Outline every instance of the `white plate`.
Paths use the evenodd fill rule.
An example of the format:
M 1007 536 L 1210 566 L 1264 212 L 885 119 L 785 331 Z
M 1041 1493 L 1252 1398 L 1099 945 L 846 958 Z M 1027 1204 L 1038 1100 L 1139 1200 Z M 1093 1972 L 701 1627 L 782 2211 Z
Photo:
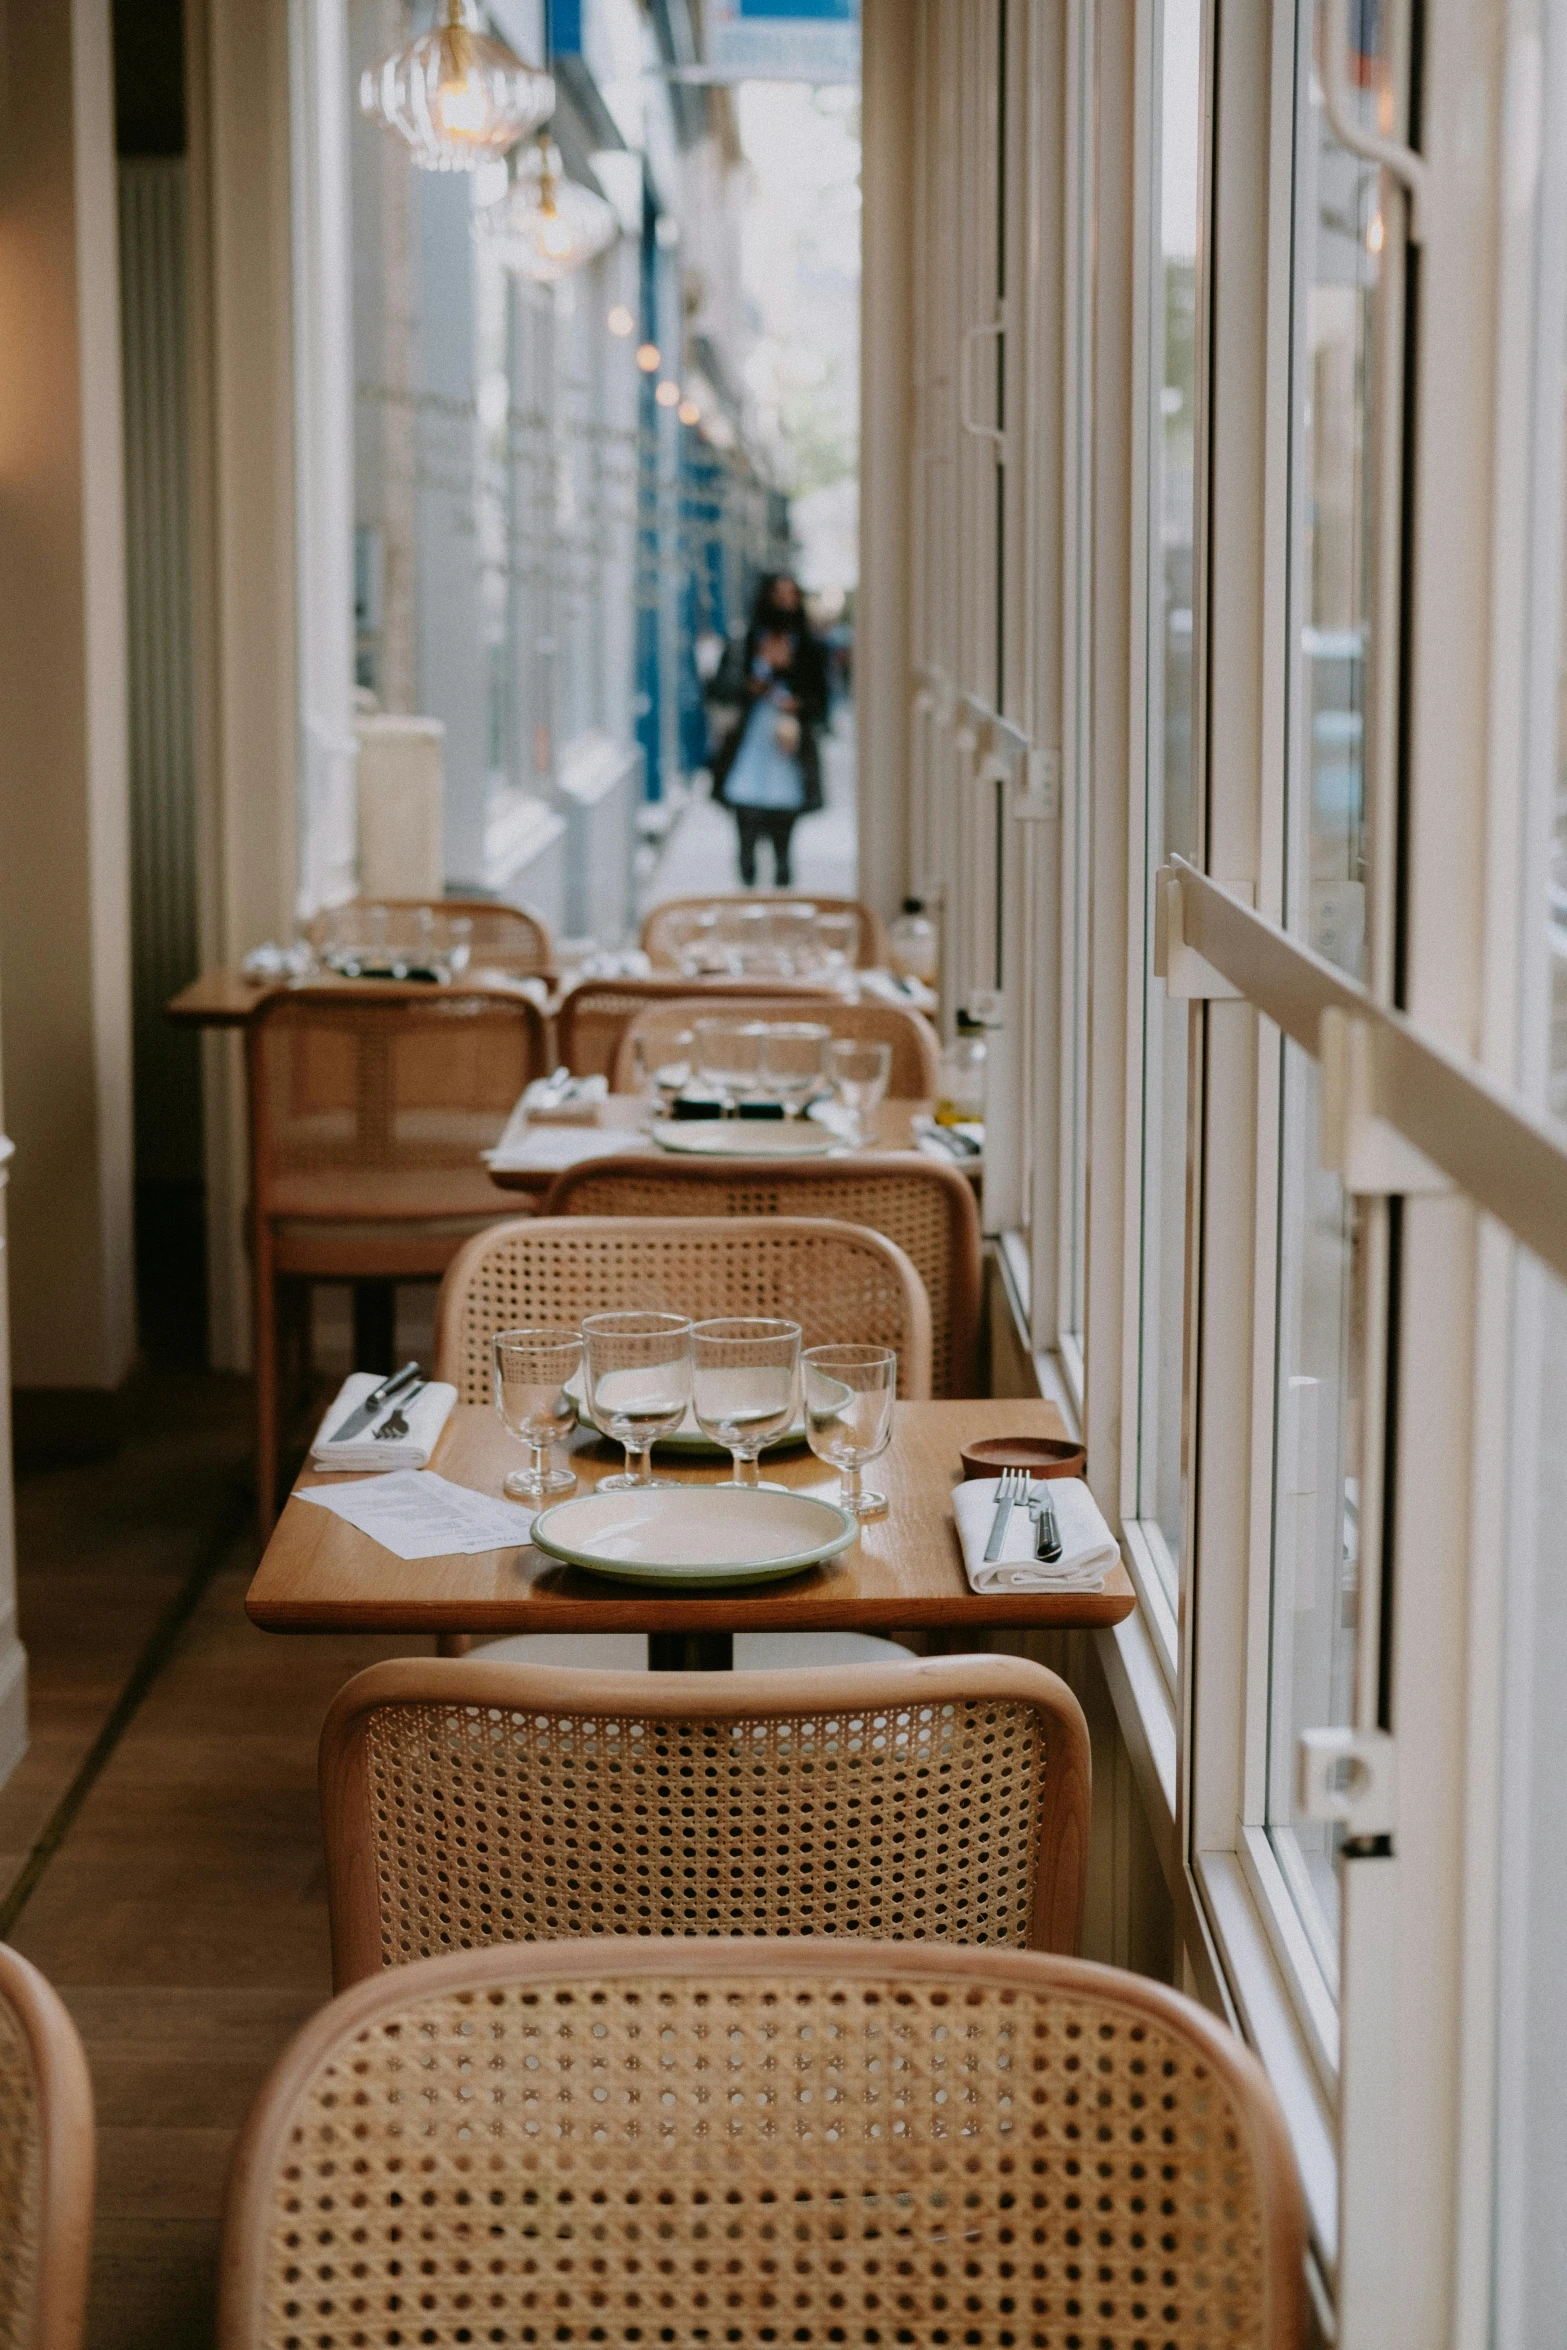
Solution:
M 783 1121 L 710 1120 L 654 1122 L 647 1131 L 659 1148 L 678 1154 L 714 1157 L 805 1157 L 825 1155 L 835 1147 L 835 1137 L 817 1125 Z
M 692 1407 L 688 1406 L 684 1420 L 671 1434 L 654 1438 L 654 1449 L 710 1458 L 729 1458 L 728 1448 L 716 1442 L 701 1429 Z M 579 1370 L 566 1382 L 566 1392 L 572 1397 L 580 1425 L 597 1429 L 598 1425 L 589 1410 L 585 1399 L 583 1373 Z M 798 1447 L 806 1442 L 806 1425 L 802 1417 L 762 1447 L 763 1454 Z
M 779 1579 L 837 1555 L 855 1539 L 857 1522 L 835 1504 L 810 1494 L 688 1486 L 597 1492 L 569 1498 L 542 1511 L 533 1522 L 532 1543 L 553 1557 L 614 1579 L 688 1588 Z

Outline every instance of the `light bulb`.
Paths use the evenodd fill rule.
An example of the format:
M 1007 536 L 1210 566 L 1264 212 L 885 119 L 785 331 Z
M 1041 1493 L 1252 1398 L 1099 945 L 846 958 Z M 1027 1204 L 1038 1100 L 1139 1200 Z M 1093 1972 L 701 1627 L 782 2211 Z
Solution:
M 661 363 L 661 353 L 657 345 L 647 341 L 639 347 L 636 356 L 636 364 L 641 371 L 647 374 L 656 373 Z
M 655 393 L 655 400 L 660 407 L 668 408 L 676 406 L 680 399 L 680 386 L 670 379 L 665 379 L 658 384 Z
M 700 421 L 702 412 L 695 401 L 689 399 L 681 401 L 677 411 L 680 422 L 689 427 L 695 427 Z
M 421 169 L 469 170 L 506 151 L 554 112 L 555 90 L 552 77 L 519 61 L 506 46 L 482 30 L 475 0 L 444 0 L 444 14 L 437 25 L 363 74 L 360 85 L 360 109 L 372 121 L 403 138 Z
M 634 330 L 635 322 L 631 311 L 623 305 L 615 305 L 608 311 L 606 324 L 610 333 L 619 338 L 628 337 Z
M 611 206 L 595 192 L 564 178 L 559 149 L 544 133 L 519 163 L 514 182 L 502 198 L 474 213 L 474 236 L 513 273 L 537 283 L 555 283 L 605 250 L 619 235 L 619 221 Z

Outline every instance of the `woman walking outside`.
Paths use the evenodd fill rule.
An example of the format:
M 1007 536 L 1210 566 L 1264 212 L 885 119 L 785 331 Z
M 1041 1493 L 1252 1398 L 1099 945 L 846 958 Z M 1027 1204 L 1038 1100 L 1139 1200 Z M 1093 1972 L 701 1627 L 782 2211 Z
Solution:
M 823 798 L 818 732 L 828 717 L 827 671 L 823 649 L 808 624 L 798 583 L 789 574 L 775 574 L 761 581 L 739 662 L 727 658 L 715 683 L 713 700 L 737 702 L 741 716 L 714 758 L 713 796 L 736 816 L 741 880 L 747 889 L 757 886 L 757 848 L 764 839 L 772 848 L 772 887 L 790 888 L 792 833 L 799 816 L 820 810 Z

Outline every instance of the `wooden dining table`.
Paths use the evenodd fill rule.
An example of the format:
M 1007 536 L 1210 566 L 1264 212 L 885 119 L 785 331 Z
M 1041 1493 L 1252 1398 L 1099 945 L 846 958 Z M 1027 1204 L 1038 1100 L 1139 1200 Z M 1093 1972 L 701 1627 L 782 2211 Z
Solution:
M 604 1154 L 606 1145 L 629 1152 L 653 1150 L 671 1166 L 694 1163 L 713 1165 L 713 1160 L 688 1161 L 663 1151 L 648 1139 L 649 1102 L 641 1095 L 610 1095 L 600 1103 L 593 1123 L 544 1125 L 529 1129 L 542 1162 L 536 1165 L 490 1163 L 491 1180 L 502 1190 L 542 1195 L 566 1166 Z M 862 1151 L 869 1154 L 920 1150 L 919 1128 L 931 1118 L 931 1101 L 896 1099 L 877 1104 Z M 923 1152 L 941 1164 L 954 1164 L 978 1186 L 982 1181 L 983 1157 L 969 1156 L 959 1160 L 943 1148 Z M 759 1156 L 768 1156 L 769 1138 L 780 1133 L 780 1121 L 759 1119 L 742 1123 Z M 830 1164 L 825 1153 L 821 1160 L 806 1160 L 807 1164 Z
M 303 1471 L 268 1543 L 245 1600 L 249 1617 L 264 1630 L 281 1633 L 369 1631 L 417 1634 L 646 1633 L 655 1667 L 720 1669 L 730 1661 L 734 1631 L 922 1631 L 951 1648 L 978 1631 L 1101 1627 L 1123 1620 L 1135 1606 L 1133 1586 L 1119 1561 L 1096 1592 L 972 1593 L 965 1576 L 950 1503 L 963 1445 L 985 1436 L 1063 1437 L 1068 1433 L 1054 1405 L 1037 1399 L 898 1402 L 889 1450 L 866 1471 L 866 1482 L 888 1494 L 888 1513 L 863 1524 L 856 1541 L 840 1556 L 782 1582 L 685 1593 L 613 1582 L 559 1563 L 530 1544 L 487 1553 L 403 1561 L 339 1517 L 299 1498 L 302 1489 L 327 1480 Z M 521 1464 L 522 1450 L 490 1408 L 458 1405 L 448 1420 L 429 1466 L 454 1482 L 499 1498 L 505 1473 Z M 837 1474 L 803 1447 L 765 1455 L 764 1474 L 770 1481 L 831 1498 Z M 712 1484 L 730 1476 L 726 1457 L 656 1452 L 655 1474 L 678 1483 Z M 621 1465 L 620 1449 L 580 1429 L 569 1454 L 583 1491 Z

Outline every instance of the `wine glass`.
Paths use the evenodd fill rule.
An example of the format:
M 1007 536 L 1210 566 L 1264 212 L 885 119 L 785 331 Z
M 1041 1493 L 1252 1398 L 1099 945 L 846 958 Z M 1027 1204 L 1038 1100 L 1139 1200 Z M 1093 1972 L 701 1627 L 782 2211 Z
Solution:
M 760 1487 L 759 1458 L 762 1448 L 790 1426 L 795 1416 L 801 1331 L 798 1324 L 781 1318 L 729 1317 L 700 1322 L 692 1328 L 693 1404 L 698 1424 L 707 1436 L 730 1449 L 734 1474 L 724 1483 L 743 1488 Z
M 582 1324 L 589 1410 L 598 1428 L 625 1447 L 626 1470 L 601 1480 L 597 1490 L 646 1489 L 659 1482 L 651 1474 L 651 1446 L 658 1437 L 670 1434 L 680 1425 L 692 1397 L 691 1322 L 684 1316 L 667 1312 L 633 1310 L 601 1313 L 587 1317 Z
M 566 1384 L 581 1365 L 583 1348 L 581 1334 L 573 1328 L 549 1326 L 502 1331 L 493 1338 L 494 1403 L 505 1426 L 531 1448 L 528 1468 L 506 1474 L 503 1491 L 514 1498 L 538 1501 L 548 1493 L 573 1490 L 578 1482 L 573 1471 L 549 1466 L 549 1446 L 567 1439 L 575 1422 L 576 1406 Z
M 665 1113 L 690 1082 L 694 1039 L 688 1026 L 652 1024 L 634 1028 L 631 1035 L 631 1057 L 638 1090 L 647 1097 L 654 1111 Z
M 898 1359 L 893 1351 L 867 1345 L 847 1344 L 815 1346 L 802 1354 L 807 1438 L 815 1456 L 840 1470 L 842 1481 L 837 1504 L 859 1520 L 884 1515 L 888 1504 L 884 1493 L 861 1488 L 862 1467 L 885 1451 L 890 1441 Z
M 703 1084 L 717 1094 L 727 1116 L 735 1109 L 742 1094 L 756 1089 L 761 1067 L 762 1026 L 758 1023 L 709 1016 L 694 1023 L 696 1065 Z
M 780 1022 L 764 1024 L 761 1048 L 761 1079 L 767 1092 L 782 1102 L 787 1116 L 798 1118 L 821 1088 L 826 1050 L 832 1034 L 825 1025 L 813 1022 Z
M 828 1072 L 840 1102 L 848 1115 L 851 1139 L 858 1145 L 867 1140 L 867 1121 L 886 1094 L 891 1065 L 891 1046 L 885 1042 L 843 1038 L 833 1040 L 828 1047 Z
M 813 929 L 821 970 L 831 984 L 846 991 L 852 988 L 859 941 L 859 920 L 855 914 L 819 910 L 814 916 Z

